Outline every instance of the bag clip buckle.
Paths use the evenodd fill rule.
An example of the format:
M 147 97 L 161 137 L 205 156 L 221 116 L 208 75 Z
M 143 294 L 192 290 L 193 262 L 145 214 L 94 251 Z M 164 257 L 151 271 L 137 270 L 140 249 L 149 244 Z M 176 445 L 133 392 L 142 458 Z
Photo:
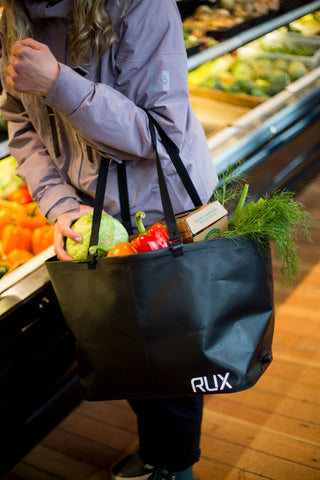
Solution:
M 95 269 L 96 267 L 97 259 L 98 255 L 98 251 L 96 247 L 94 246 L 95 247 L 90 247 L 89 250 L 87 257 L 88 267 L 90 269 Z
M 174 257 L 183 255 L 183 242 L 180 236 L 178 238 L 170 240 L 169 238 L 168 243 L 168 245 Z

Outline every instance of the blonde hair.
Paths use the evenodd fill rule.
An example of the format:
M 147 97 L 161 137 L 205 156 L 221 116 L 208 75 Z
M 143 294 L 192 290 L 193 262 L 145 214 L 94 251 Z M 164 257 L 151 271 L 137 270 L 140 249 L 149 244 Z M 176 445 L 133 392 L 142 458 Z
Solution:
M 92 56 L 97 60 L 100 55 L 104 53 L 114 40 L 114 30 L 109 16 L 105 9 L 105 0 L 74 0 L 73 13 L 73 25 L 74 29 L 70 38 L 71 42 L 70 47 L 70 54 L 75 63 L 79 64 L 83 61 L 89 61 Z M 26 8 L 25 8 L 23 0 L 1 0 L 0 3 L 4 8 L 3 14 L 7 30 L 7 34 L 6 51 L 9 52 L 14 42 L 27 37 L 34 37 L 36 26 L 30 19 Z M 125 5 L 123 4 L 121 10 L 121 15 L 124 15 Z M 116 0 L 119 5 L 120 1 Z

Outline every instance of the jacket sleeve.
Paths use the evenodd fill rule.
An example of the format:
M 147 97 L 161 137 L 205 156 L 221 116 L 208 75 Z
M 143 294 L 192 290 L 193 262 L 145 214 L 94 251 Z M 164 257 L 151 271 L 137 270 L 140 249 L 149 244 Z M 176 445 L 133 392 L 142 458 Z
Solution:
M 87 141 L 100 150 L 119 159 L 147 158 L 152 156 L 152 150 L 148 127 L 147 117 L 144 109 L 152 110 L 154 117 L 168 133 L 179 149 L 182 144 L 186 124 L 189 98 L 187 72 L 187 58 L 183 38 L 181 18 L 174 0 L 136 0 L 132 2 L 117 31 L 118 44 L 112 46 L 113 50 L 112 56 L 113 68 L 117 73 L 115 83 L 111 86 L 104 83 L 95 83 L 86 78 L 82 77 L 67 66 L 61 64 L 61 72 L 58 80 L 46 99 L 47 103 L 61 112 L 73 126 L 80 130 Z M 101 68 L 102 76 L 104 69 L 110 68 L 110 63 L 105 65 L 102 58 Z
M 22 104 L 4 89 L 1 96 L 1 109 L 5 118 L 8 120 L 9 142 L 9 149 L 11 153 L 17 161 L 17 173 L 24 181 L 27 184 L 33 199 L 38 202 L 41 213 L 46 216 L 53 224 L 57 216 L 68 211 L 75 211 L 79 209 L 80 200 L 76 193 L 75 189 L 69 184 L 65 180 L 57 170 L 25 114 Z
M 4 51 L 1 61 L 2 82 L 3 88 L 1 96 L 1 110 L 4 118 L 8 120 L 9 148 L 10 152 L 17 161 L 17 173 L 23 180 L 27 184 L 33 199 L 38 202 L 41 213 L 47 217 L 53 224 L 57 216 L 68 211 L 75 211 L 79 209 L 80 200 L 74 188 L 68 184 L 56 168 L 29 120 L 22 103 L 13 91 L 9 92 L 3 73 L 5 69 L 6 59 Z

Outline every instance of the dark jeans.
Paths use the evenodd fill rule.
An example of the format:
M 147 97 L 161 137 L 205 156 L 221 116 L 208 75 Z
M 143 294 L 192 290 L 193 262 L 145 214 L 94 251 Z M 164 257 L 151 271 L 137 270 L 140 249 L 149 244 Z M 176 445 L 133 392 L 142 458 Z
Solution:
M 188 397 L 183 397 L 137 400 L 130 400 L 129 403 L 137 416 L 139 438 L 140 440 L 140 453 L 143 460 L 152 465 L 172 471 L 179 471 L 187 468 L 199 460 L 200 454 L 199 444 L 200 440 L 203 403 L 203 396 L 190 396 Z

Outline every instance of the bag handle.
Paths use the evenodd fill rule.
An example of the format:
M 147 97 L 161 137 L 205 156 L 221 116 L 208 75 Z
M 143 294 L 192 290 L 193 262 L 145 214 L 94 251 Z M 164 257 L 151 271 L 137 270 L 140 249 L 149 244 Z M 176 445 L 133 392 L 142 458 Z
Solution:
M 191 199 L 196 207 L 203 205 L 201 200 L 183 163 L 175 146 L 163 130 L 147 111 L 150 133 L 153 146 L 155 152 L 160 193 L 165 218 L 169 236 L 169 247 L 175 257 L 183 254 L 183 241 L 179 234 L 178 228 L 168 190 L 158 151 L 157 145 L 156 128 L 169 156 L 177 171 Z M 106 187 L 108 173 L 109 159 L 103 156 L 101 160 L 97 184 L 94 206 L 92 229 L 90 240 L 90 247 L 97 244 Z M 118 178 L 120 189 L 120 195 L 122 216 L 128 221 L 130 217 L 130 211 L 128 198 L 126 177 L 125 170 L 125 163 L 123 168 L 118 168 Z M 95 264 L 95 256 L 88 254 L 88 260 L 91 265 Z
M 155 125 L 165 148 L 185 188 L 195 207 L 201 207 L 203 204 L 193 183 L 185 166 L 182 161 L 177 149 L 175 145 L 160 126 L 146 110 L 146 112 L 149 118 L 149 122 Z M 122 222 L 131 235 L 133 232 L 131 222 L 130 208 L 129 203 L 128 190 L 126 174 L 126 162 L 122 162 L 121 164 L 118 164 L 118 180 L 120 204 L 121 210 Z
M 149 112 L 146 112 L 149 118 L 149 122 L 154 124 L 156 127 L 163 144 L 176 170 L 179 175 L 182 182 L 195 207 L 199 207 L 203 205 L 199 195 L 179 154 L 177 148 L 171 139 L 167 135 L 160 125 L 156 122 Z
M 126 163 L 124 160 L 122 163 L 118 163 L 117 166 L 118 185 L 120 206 L 121 212 L 122 222 L 125 227 L 130 235 L 134 234 L 131 222 L 131 218 L 129 200 L 128 187 L 126 169 Z
M 104 156 L 102 156 L 99 171 L 97 182 L 96 193 L 94 202 L 94 206 L 92 223 L 92 227 L 89 245 L 89 250 L 90 252 L 90 247 L 98 244 L 100 226 L 103 207 L 108 174 L 109 163 L 111 160 Z M 95 265 L 96 255 L 88 254 L 87 259 L 89 263 L 89 266 Z
M 157 168 L 158 178 L 159 182 L 160 194 L 169 237 L 168 243 L 173 255 L 175 256 L 179 256 L 183 254 L 183 242 L 180 236 L 172 205 L 168 191 L 166 182 L 157 148 L 157 140 L 156 135 L 155 128 L 152 117 L 148 114 L 149 120 L 149 128 L 150 130 L 152 143 L 155 151 Z

